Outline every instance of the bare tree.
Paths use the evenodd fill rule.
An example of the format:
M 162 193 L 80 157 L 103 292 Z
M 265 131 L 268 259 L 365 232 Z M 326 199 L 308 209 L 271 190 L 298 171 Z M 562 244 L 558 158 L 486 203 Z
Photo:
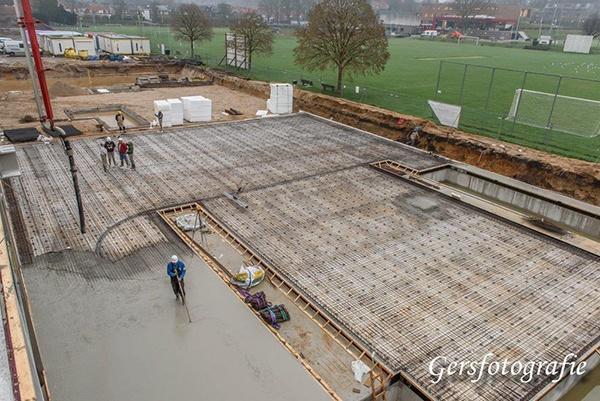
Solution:
M 584 34 L 589 35 L 596 37 L 600 36 L 600 14 L 596 13 L 586 18 L 583 23 L 583 30 Z
M 354 72 L 362 74 L 383 72 L 390 55 L 384 27 L 370 5 L 364 0 L 324 0 L 312 8 L 308 16 L 308 26 L 297 31 L 298 45 L 294 50 L 296 63 L 300 64 L 310 71 L 336 68 L 338 73 L 337 80 L 337 91 L 343 96 L 343 79 L 346 72 Z
M 189 41 L 190 45 L 191 57 L 194 57 L 194 42 L 208 40 L 212 38 L 212 30 L 208 16 L 195 4 L 183 4 L 178 7 L 171 17 L 172 19 L 171 28 L 177 38 Z
M 455 0 L 453 4 L 454 11 L 456 12 L 460 20 L 460 27 L 463 31 L 470 27 L 472 21 L 476 15 L 481 14 L 488 11 L 492 8 L 494 4 L 494 0 Z
M 273 32 L 261 15 L 253 12 L 242 16 L 232 28 L 232 30 L 235 34 L 244 36 L 246 39 L 246 47 L 248 54 L 248 58 L 247 62 L 250 70 L 252 63 L 252 55 L 255 53 L 272 54 Z

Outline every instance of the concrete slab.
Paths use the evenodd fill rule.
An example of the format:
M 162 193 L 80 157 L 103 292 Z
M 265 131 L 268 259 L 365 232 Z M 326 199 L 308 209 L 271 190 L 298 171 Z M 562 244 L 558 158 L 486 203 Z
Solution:
M 60 401 L 153 400 L 287 400 L 326 400 L 330 399 L 314 379 L 250 311 L 198 257 L 193 258 L 176 246 L 163 245 L 153 249 L 143 250 L 113 265 L 85 252 L 64 251 L 52 258 L 40 257 L 25 270 L 42 352 L 53 398 Z M 188 266 L 186 281 L 188 301 L 193 323 L 189 324 L 183 306 L 175 300 L 166 276 L 164 262 L 170 254 L 179 253 Z M 135 263 L 147 264 L 144 269 L 119 279 L 74 273 L 71 265 L 84 263 L 90 267 L 89 259 L 103 269 L 119 269 Z
M 463 204 L 459 201 L 368 167 L 356 167 L 241 193 L 240 197 L 249 207 L 242 210 L 224 196 L 202 202 L 210 213 L 256 254 L 261 255 L 277 270 L 371 350 L 393 371 L 407 375 L 436 398 L 447 400 L 519 400 L 531 398 L 550 378 L 540 375 L 527 384 L 512 376 L 494 377 L 494 383 L 452 379 L 451 390 L 448 381 L 433 384 L 428 366 L 434 357 L 442 356 L 451 361 L 478 361 L 488 352 L 493 352 L 499 360 L 554 360 L 571 352 L 581 356 L 597 345 L 600 328 L 600 261 L 599 257 Z
M 17 154 L 19 165 L 23 173 L 21 178 L 11 180 L 9 190 L 13 191 L 18 207 L 10 213 L 21 220 L 13 225 L 22 231 L 21 258 L 26 261 L 32 256 L 69 248 L 96 251 L 114 260 L 143 247 L 152 245 L 161 240 L 161 234 L 149 223 L 140 228 L 129 227 L 119 236 L 107 236 L 106 230 L 137 214 L 153 209 L 213 197 L 247 184 L 246 189 L 270 186 L 296 179 L 348 168 L 383 159 L 394 159 L 419 168 L 437 166 L 447 161 L 398 143 L 308 115 L 301 114 L 288 116 L 179 129 L 160 134 L 127 135 L 126 139 L 134 141 L 137 170 L 111 168 L 107 174 L 101 169 L 98 139 L 80 139 L 72 143 L 79 173 L 81 192 L 89 223 L 86 235 L 79 233 L 77 208 L 72 193 L 72 184 L 66 158 L 60 144 L 19 147 Z
M 157 384 L 163 376 L 169 385 L 190 385 L 177 395 L 228 398 L 240 387 L 248 400 L 248 389 L 268 388 L 268 398 L 290 399 L 287 394 L 271 392 L 281 389 L 299 390 L 283 376 L 307 388 L 276 351 L 272 369 L 240 384 L 228 374 L 237 372 L 208 352 L 213 350 L 201 341 L 207 331 L 209 341 L 220 341 L 216 356 L 233 361 L 241 375 L 253 376 L 260 357 L 251 349 L 249 362 L 244 347 L 252 347 L 258 332 L 226 319 L 227 297 L 214 294 L 217 285 L 190 284 L 207 292 L 194 300 L 192 313 L 204 316 L 200 329 L 182 330 L 183 311 L 171 310 L 161 302 L 170 295 L 161 263 L 176 245 L 151 217 L 156 209 L 201 200 L 256 251 L 265 256 L 328 314 L 344 322 L 345 329 L 367 345 L 391 368 L 406 373 L 443 399 L 522 399 L 540 382 L 521 386 L 506 379 L 477 388 L 465 381 L 432 386 L 426 368 L 431 358 L 448 349 L 446 356 L 462 361 L 480 357 L 483 349 L 524 358 L 536 352 L 549 358 L 563 356 L 566 349 L 579 351 L 591 345 L 598 334 L 598 259 L 497 218 L 366 167 L 371 161 L 392 159 L 419 170 L 449 162 L 360 131 L 307 115 L 281 117 L 175 130 L 162 134 L 135 135 L 137 171 L 113 168 L 105 174 L 100 167 L 97 142 L 91 139 L 73 141 L 88 224 L 87 234 L 80 233 L 67 163 L 60 146 L 20 146 L 18 156 L 23 175 L 6 185 L 10 213 L 31 297 L 50 382 L 67 401 L 81 397 L 86 388 L 101 391 L 111 385 L 134 397 L 127 383 L 146 383 L 163 396 Z M 222 193 L 248 183 L 240 198 L 251 206 L 240 212 Z M 208 359 L 225 377 L 219 382 L 214 372 L 199 364 Z M 422 202 L 406 202 L 419 197 L 434 201 L 439 207 L 423 207 Z M 201 383 L 217 384 L 234 388 L 205 390 Z M 100 378 L 95 384 L 84 372 L 86 368 Z M 179 358 L 186 373 L 176 374 Z M 270 349 L 262 339 L 260 351 Z M 306 399 L 319 399 L 300 391 Z M 71 383 L 76 378 L 87 386 Z M 172 344 L 181 341 L 185 349 Z

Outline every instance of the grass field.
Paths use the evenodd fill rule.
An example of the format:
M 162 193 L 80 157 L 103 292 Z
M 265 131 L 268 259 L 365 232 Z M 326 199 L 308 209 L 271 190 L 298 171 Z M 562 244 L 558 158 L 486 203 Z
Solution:
M 506 119 L 516 90 L 523 84 L 523 73 L 496 69 L 493 83 L 490 87 L 491 69 L 470 66 L 465 76 L 463 63 L 531 72 L 525 82 L 525 89 L 554 93 L 558 84 L 558 77 L 535 74 L 555 74 L 587 79 L 600 79 L 600 54 L 583 55 L 488 46 L 479 46 L 415 39 L 389 39 L 391 57 L 384 72 L 380 75 L 348 77 L 345 97 L 405 113 L 428 118 L 433 117 L 426 101 L 435 97 L 441 101 L 463 105 L 461 128 L 476 133 L 572 157 L 596 161 L 600 154 L 600 137 L 588 138 L 516 124 Z M 255 55 L 251 76 L 260 80 L 288 82 L 302 78 L 316 82 L 335 83 L 335 71 L 307 72 L 294 64 L 293 51 L 297 41 L 290 31 L 276 35 L 273 54 L 268 57 Z M 188 44 L 174 39 L 168 27 L 107 26 L 85 27 L 86 31 L 110 31 L 129 34 L 141 34 L 150 38 L 153 52 L 158 52 L 160 42 L 172 50 L 172 55 L 189 56 Z M 561 79 L 560 95 L 600 100 L 600 84 L 578 79 Z M 224 54 L 224 28 L 216 28 L 212 41 L 196 44 L 197 53 L 208 65 L 216 66 Z M 435 93 L 441 61 L 457 63 L 445 63 L 440 75 L 439 92 Z M 535 105 L 527 105 L 530 110 Z M 357 95 L 356 86 L 360 88 Z

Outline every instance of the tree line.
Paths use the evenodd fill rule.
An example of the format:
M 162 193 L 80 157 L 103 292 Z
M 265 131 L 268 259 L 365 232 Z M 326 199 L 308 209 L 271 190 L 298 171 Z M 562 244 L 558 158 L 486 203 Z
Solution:
M 296 32 L 298 43 L 294 51 L 295 62 L 309 71 L 336 69 L 337 73 L 336 91 L 343 96 L 345 76 L 356 74 L 376 74 L 382 72 L 390 56 L 384 27 L 371 6 L 366 0 L 323 0 L 307 11 L 308 24 L 300 28 Z M 176 37 L 189 42 L 192 58 L 195 50 L 195 43 L 211 39 L 213 34 L 210 18 L 200 7 L 194 4 L 183 4 L 178 6 L 172 17 L 171 28 Z M 242 14 L 231 27 L 232 32 L 246 37 L 246 46 L 250 67 L 253 54 L 271 54 L 274 34 L 266 18 L 257 12 Z

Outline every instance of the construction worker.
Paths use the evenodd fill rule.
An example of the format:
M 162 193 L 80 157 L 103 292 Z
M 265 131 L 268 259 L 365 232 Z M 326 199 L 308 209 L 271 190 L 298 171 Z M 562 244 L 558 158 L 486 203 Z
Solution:
M 409 136 L 409 139 L 408 144 L 411 146 L 417 146 L 420 132 L 421 132 L 422 128 L 421 126 L 417 125 L 413 130 Z
M 128 146 L 126 142 L 121 138 L 120 139 L 119 137 L 117 146 L 119 154 L 120 160 L 120 166 L 123 167 L 125 163 L 128 167 L 129 166 L 128 155 Z
M 122 111 L 118 111 L 115 116 L 115 119 L 119 128 L 119 131 L 123 131 L 124 133 L 126 132 L 125 125 L 124 120 L 125 122 L 125 117 L 123 112 Z
M 108 168 L 108 159 L 107 150 L 105 146 L 102 142 L 99 143 L 100 149 L 100 156 L 104 172 L 107 172 Z
M 116 145 L 112 140 L 110 137 L 107 137 L 105 141 L 104 146 L 107 152 L 107 157 L 109 166 L 116 165 L 116 159 L 115 161 L 114 151 L 116 147 Z
M 127 154 L 131 167 L 131 169 L 135 169 L 134 154 L 134 145 L 132 141 L 130 140 L 131 141 L 127 142 Z
M 167 273 L 170 278 L 172 287 L 172 288 L 178 300 L 180 296 L 185 297 L 185 290 L 184 279 L 186 272 L 186 268 L 184 263 L 175 255 L 173 255 L 170 262 L 167 265 Z
M 160 109 L 155 115 L 156 119 L 157 118 L 159 125 L 160 131 L 163 132 L 163 118 L 164 116 L 162 111 Z

